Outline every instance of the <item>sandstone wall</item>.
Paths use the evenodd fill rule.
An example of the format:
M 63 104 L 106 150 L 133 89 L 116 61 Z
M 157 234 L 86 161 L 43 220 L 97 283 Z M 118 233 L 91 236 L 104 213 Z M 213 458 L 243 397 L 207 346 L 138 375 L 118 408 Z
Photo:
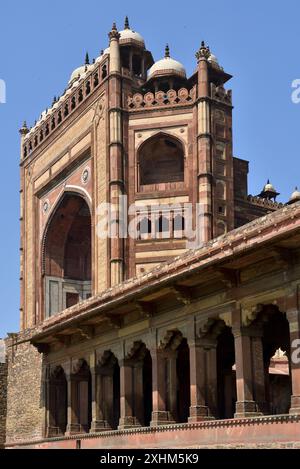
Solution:
M 0 361 L 0 448 L 2 448 L 5 442 L 6 430 L 6 423 L 7 401 L 7 363 L 1 363 Z
M 15 344 L 25 339 L 24 335 L 19 335 L 7 340 L 8 377 L 7 380 L 7 410 L 6 433 L 6 442 L 10 443 L 41 438 L 43 433 L 43 418 L 44 414 L 42 388 L 42 357 L 33 346 L 28 343 Z

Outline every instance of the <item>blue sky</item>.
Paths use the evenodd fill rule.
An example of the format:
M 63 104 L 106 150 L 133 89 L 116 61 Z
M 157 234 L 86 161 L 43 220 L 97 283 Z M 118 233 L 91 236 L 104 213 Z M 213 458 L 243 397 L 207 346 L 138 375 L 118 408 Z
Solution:
M 204 38 L 225 69 L 235 76 L 229 85 L 233 89 L 234 111 L 234 155 L 250 160 L 249 192 L 254 194 L 259 193 L 268 177 L 282 194 L 279 200 L 286 201 L 296 185 L 300 185 L 299 160 L 299 129 L 300 105 L 293 104 L 291 98 L 291 82 L 300 77 L 299 56 L 300 37 L 299 32 L 300 3 L 296 1 L 277 2 L 252 0 L 247 2 L 230 0 L 209 2 L 200 0 L 163 2 L 155 0 L 150 2 L 113 0 L 109 2 L 91 0 L 85 3 L 66 0 L 43 2 L 32 0 L 21 2 L 12 0 L 1 3 L 0 52 L 0 79 L 5 80 L 7 88 L 7 104 L 0 104 L 0 137 L 2 221 L 0 235 L 0 284 L 1 298 L 0 321 L 0 337 L 9 332 L 17 331 L 19 326 L 19 142 L 18 130 L 25 118 L 30 126 L 44 109 L 50 105 L 54 96 L 62 93 L 73 69 L 82 64 L 85 52 L 89 51 L 91 58 L 99 55 L 100 50 L 108 45 L 107 35 L 113 20 L 123 30 L 124 15 L 129 15 L 131 26 L 144 36 L 147 46 L 153 53 L 156 60 L 162 57 L 166 42 L 170 43 L 171 55 L 182 62 L 191 74 L 196 64 L 195 53 Z

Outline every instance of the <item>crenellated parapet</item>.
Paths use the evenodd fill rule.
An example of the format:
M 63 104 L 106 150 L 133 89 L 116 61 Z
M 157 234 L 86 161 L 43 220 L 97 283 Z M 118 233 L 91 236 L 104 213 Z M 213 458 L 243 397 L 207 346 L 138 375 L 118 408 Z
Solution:
M 211 83 L 211 98 L 213 99 L 229 105 L 232 105 L 232 91 L 230 90 L 226 90 L 223 85 L 217 86 L 213 83 Z
M 25 135 L 22 147 L 22 158 L 24 159 L 28 157 L 58 129 L 90 96 L 94 91 L 99 88 L 108 75 L 108 58 L 103 57 L 103 61 L 87 66 L 87 71 L 72 82 L 69 87 L 59 99 L 54 101 L 52 107 L 42 113 L 41 117 L 34 127 Z
M 166 92 L 160 91 L 153 93 L 149 92 L 144 95 L 140 93 L 136 93 L 128 98 L 127 107 L 128 105 L 129 110 L 141 110 L 149 108 L 163 108 L 167 106 L 185 106 L 188 104 L 194 104 L 196 97 L 196 85 L 191 90 L 185 89 L 187 88 L 182 88 L 177 91 L 172 89 Z

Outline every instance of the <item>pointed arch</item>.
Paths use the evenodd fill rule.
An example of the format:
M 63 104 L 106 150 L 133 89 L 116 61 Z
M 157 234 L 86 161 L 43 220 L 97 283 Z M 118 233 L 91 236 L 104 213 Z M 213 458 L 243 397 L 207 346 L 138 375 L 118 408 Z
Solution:
M 91 204 L 85 190 L 77 191 L 75 186 L 70 190 L 64 190 L 60 195 L 56 203 L 52 208 L 42 239 L 41 268 L 43 283 L 45 316 L 49 317 L 91 296 L 92 228 Z
M 139 186 L 145 186 L 163 184 L 181 183 L 184 182 L 185 174 L 185 145 L 180 139 L 168 133 L 160 132 L 152 136 L 140 145 L 138 149 L 138 155 L 137 159 L 139 168 Z

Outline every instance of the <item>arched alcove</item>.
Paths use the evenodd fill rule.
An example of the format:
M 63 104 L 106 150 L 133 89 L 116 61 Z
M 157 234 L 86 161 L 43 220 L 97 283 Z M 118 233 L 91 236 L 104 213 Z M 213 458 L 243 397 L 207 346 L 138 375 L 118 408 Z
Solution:
M 149 139 L 143 144 L 138 153 L 139 169 L 139 180 L 140 186 L 148 186 L 165 184 L 165 189 L 169 188 L 167 184 L 184 182 L 184 149 L 182 143 L 174 137 L 164 134 L 159 134 Z
M 84 198 L 80 195 L 73 193 L 66 193 L 62 198 L 52 215 L 47 227 L 44 240 L 43 264 L 45 307 L 45 314 L 47 318 L 59 312 L 91 296 L 91 216 L 89 207 Z

